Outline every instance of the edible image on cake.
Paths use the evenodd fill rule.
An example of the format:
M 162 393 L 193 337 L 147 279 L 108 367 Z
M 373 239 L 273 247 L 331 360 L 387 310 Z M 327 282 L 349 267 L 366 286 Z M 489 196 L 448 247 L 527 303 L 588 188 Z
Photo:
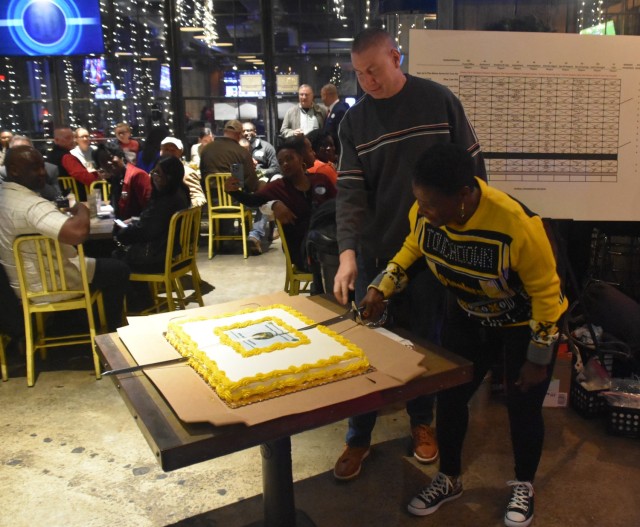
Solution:
M 219 337 L 222 344 L 228 345 L 244 357 L 293 347 L 310 343 L 309 338 L 279 318 L 273 317 L 265 317 L 260 319 L 241 322 L 215 328 L 214 333 Z

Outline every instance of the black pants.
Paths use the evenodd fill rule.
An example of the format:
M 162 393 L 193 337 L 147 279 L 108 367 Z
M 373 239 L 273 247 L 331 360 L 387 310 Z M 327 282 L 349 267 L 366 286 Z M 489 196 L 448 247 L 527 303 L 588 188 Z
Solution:
M 537 470 L 542 451 L 544 435 L 544 425 L 542 413 L 542 404 L 547 391 L 555 358 L 555 352 L 545 381 L 524 393 L 515 384 L 521 367 L 525 361 L 530 337 L 529 325 L 509 327 L 485 327 L 462 311 L 452 296 L 448 300 L 447 312 L 442 335 L 443 347 L 473 362 L 474 374 L 472 382 L 437 393 L 437 435 L 440 451 L 440 470 L 451 477 L 462 474 L 462 448 L 468 425 L 468 402 L 501 352 L 504 353 L 508 413 L 515 464 L 515 478 L 521 481 L 533 481 Z
M 114 258 L 97 258 L 94 277 L 91 283 L 91 289 L 98 289 L 102 291 L 103 299 L 108 330 L 112 332 L 122 325 L 124 298 L 128 287 L 130 271 L 126 263 Z

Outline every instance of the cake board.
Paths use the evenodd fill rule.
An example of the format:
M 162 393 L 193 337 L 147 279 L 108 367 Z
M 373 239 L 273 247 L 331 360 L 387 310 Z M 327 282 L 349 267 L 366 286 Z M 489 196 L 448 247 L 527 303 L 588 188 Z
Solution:
M 156 386 L 181 420 L 189 423 L 208 422 L 217 426 L 235 424 L 253 425 L 281 417 L 309 411 L 344 399 L 347 392 L 351 398 L 402 385 L 428 371 L 428 357 L 378 332 L 347 319 L 331 326 L 332 330 L 348 339 L 363 349 L 375 371 L 233 409 L 220 400 L 213 389 L 187 364 L 182 364 L 148 369 L 144 372 Z M 282 292 L 269 295 L 265 295 L 199 308 L 129 319 L 129 326 L 118 329 L 119 337 L 139 364 L 151 363 L 179 357 L 178 353 L 166 340 L 164 335 L 169 321 L 176 318 L 206 317 L 236 312 L 242 309 L 280 304 L 289 306 L 318 323 L 336 316 L 335 305 L 318 297 L 290 296 Z

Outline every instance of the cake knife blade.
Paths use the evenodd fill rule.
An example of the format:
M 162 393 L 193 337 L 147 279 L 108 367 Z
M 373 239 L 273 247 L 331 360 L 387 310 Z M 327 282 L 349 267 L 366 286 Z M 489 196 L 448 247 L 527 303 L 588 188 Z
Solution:
M 188 361 L 190 357 L 179 357 L 177 358 L 139 365 L 118 369 L 106 371 L 101 374 L 103 376 L 109 376 L 130 373 L 136 372 L 145 369 L 180 363 Z
M 347 309 L 347 311 L 340 315 L 318 322 L 299 328 L 297 328 L 297 331 L 306 331 L 314 328 L 320 325 L 329 326 L 334 324 L 343 320 L 347 320 L 349 317 L 357 308 L 353 302 L 352 306 Z

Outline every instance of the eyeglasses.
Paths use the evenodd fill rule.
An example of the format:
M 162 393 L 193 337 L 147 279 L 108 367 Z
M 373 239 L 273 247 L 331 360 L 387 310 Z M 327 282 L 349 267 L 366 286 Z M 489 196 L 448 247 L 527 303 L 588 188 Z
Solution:
M 82 135 L 77 137 L 79 139 L 87 139 L 91 136 L 87 135 Z

